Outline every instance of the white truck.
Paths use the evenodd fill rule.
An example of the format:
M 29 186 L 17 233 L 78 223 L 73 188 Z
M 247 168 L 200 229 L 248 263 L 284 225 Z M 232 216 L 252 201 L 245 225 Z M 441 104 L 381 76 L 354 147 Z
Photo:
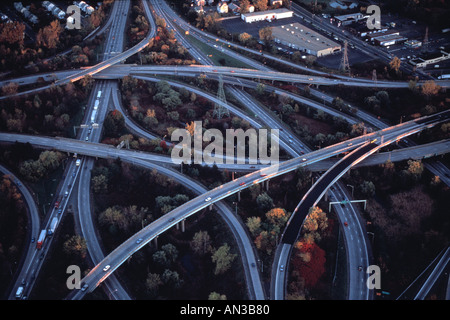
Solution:
M 54 217 L 51 222 L 50 226 L 48 230 L 48 234 L 49 236 L 53 234 L 54 233 L 58 223 L 58 218 L 56 217 Z
M 16 292 L 15 297 L 17 299 L 21 299 L 23 296 L 24 287 L 23 286 L 19 286 Z

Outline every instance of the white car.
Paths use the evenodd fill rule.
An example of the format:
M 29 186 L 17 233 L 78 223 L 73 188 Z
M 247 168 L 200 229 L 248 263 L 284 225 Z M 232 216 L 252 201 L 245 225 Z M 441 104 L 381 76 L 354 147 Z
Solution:
M 205 202 L 207 202 L 211 200 L 211 197 L 209 197 L 205 199 Z
M 105 270 L 105 272 L 109 270 L 110 266 L 111 265 L 108 265 L 104 267 L 103 270 L 104 272 Z

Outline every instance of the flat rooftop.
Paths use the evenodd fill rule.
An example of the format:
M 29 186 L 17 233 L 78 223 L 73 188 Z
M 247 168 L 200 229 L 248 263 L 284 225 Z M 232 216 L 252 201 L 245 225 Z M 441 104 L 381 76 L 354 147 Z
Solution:
M 277 9 L 271 10 L 263 11 L 248 13 L 242 13 L 242 15 L 247 17 L 262 16 L 278 14 L 290 12 L 294 12 L 286 8 L 279 8 L 281 9 Z
M 301 47 L 306 48 L 313 50 L 317 52 L 325 49 L 334 48 L 341 48 L 341 45 L 335 42 L 311 29 L 310 29 L 299 23 L 294 23 L 290 24 L 277 27 L 272 27 L 272 35 L 274 39 L 278 39 L 289 42 L 289 43 L 296 44 Z

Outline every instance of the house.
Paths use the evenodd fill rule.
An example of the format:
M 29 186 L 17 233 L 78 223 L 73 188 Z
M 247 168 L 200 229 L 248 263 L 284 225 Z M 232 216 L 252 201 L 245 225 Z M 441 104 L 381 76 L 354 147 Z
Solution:
M 234 3 L 230 3 L 228 6 L 229 11 L 236 12 L 234 13 L 240 12 L 240 7 Z
M 282 6 L 283 5 L 283 1 L 281 0 L 270 0 L 270 4 L 271 6 L 278 5 Z
M 217 8 L 217 12 L 221 14 L 226 13 L 228 13 L 228 4 L 226 2 L 222 1 L 218 3 Z
M 207 3 L 206 2 L 205 0 L 194 0 L 193 3 L 194 1 L 194 6 L 198 7 L 203 6 Z
M 203 6 L 196 6 L 192 9 L 198 14 L 203 13 L 204 11 Z
M 80 8 L 82 11 L 89 15 L 93 13 L 96 10 L 91 6 L 86 3 L 87 2 L 81 1 L 79 2 L 73 1 L 73 4 Z

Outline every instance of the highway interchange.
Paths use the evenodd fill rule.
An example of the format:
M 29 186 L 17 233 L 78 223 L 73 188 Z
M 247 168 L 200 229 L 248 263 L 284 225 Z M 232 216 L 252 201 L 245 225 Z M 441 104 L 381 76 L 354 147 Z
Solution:
M 427 127 L 413 122 L 392 128 L 378 122 L 376 128 L 385 130 L 371 133 L 364 137 L 355 138 L 352 147 L 348 146 L 349 141 L 313 152 L 304 146 L 298 138 L 290 134 L 288 128 L 276 117 L 266 112 L 244 91 L 238 88 L 256 86 L 252 79 L 264 79 L 284 81 L 295 83 L 315 83 L 319 85 L 335 85 L 339 83 L 355 86 L 406 87 L 407 83 L 378 81 L 375 85 L 367 80 L 342 77 L 329 78 L 325 75 L 313 76 L 275 72 L 260 64 L 245 58 L 256 70 L 212 66 L 210 59 L 186 40 L 172 23 L 178 21 L 182 29 L 188 26 L 162 1 L 142 1 L 151 27 L 148 36 L 137 45 L 121 54 L 108 55 L 112 52 L 122 52 L 126 18 L 130 1 L 116 1 L 113 7 L 113 13 L 108 21 L 108 34 L 105 52 L 105 61 L 91 68 L 80 71 L 75 70 L 58 72 L 53 75 L 40 75 L 45 79 L 51 78 L 57 85 L 79 80 L 87 74 L 93 75 L 96 80 L 86 115 L 92 114 L 95 101 L 101 91 L 97 122 L 100 127 L 110 105 L 123 112 L 116 79 L 129 75 L 148 81 L 158 81 L 157 75 L 195 76 L 205 73 L 214 80 L 221 74 L 229 91 L 249 108 L 252 113 L 257 114 L 261 123 L 229 104 L 224 105 L 234 114 L 248 120 L 255 129 L 265 125 L 272 128 L 285 128 L 280 137 L 280 146 L 294 158 L 281 164 L 278 170 L 263 177 L 260 171 L 252 172 L 241 178 L 209 191 L 192 181 L 186 182 L 188 178 L 174 170 L 162 166 L 171 160 L 165 157 L 137 152 L 138 156 L 130 155 L 131 151 L 105 147 L 100 144 L 101 130 L 84 128 L 77 133 L 79 141 L 40 137 L 22 137 L 25 141 L 42 146 L 50 146 L 56 149 L 88 156 L 80 157 L 82 164 L 76 167 L 75 160 L 66 167 L 66 178 L 60 185 L 61 192 L 66 190 L 77 195 L 78 209 L 77 224 L 82 235 L 87 239 L 89 255 L 95 267 L 82 282 L 89 285 L 87 291 L 75 290 L 70 299 L 81 299 L 85 294 L 104 282 L 111 298 L 118 299 L 131 299 L 112 272 L 130 256 L 158 235 L 193 214 L 213 203 L 224 218 L 234 220 L 228 223 L 239 241 L 241 258 L 246 261 L 245 268 L 250 297 L 259 300 L 267 298 L 262 288 L 259 272 L 252 265 L 257 259 L 251 244 L 240 223 L 222 200 L 254 183 L 259 183 L 302 166 L 314 166 L 337 154 L 362 146 L 374 137 L 397 140 Z M 94 165 L 94 156 L 116 158 L 123 153 L 127 159 L 138 165 L 157 168 L 159 172 L 176 178 L 196 191 L 200 196 L 162 217 L 125 242 L 105 258 L 96 236 L 91 216 L 89 188 L 90 172 Z M 193 57 L 204 65 L 187 67 L 116 65 L 143 49 L 155 34 L 156 27 L 152 13 L 165 17 L 169 27 L 176 31 L 177 37 L 190 52 Z M 348 236 L 356 237 L 359 241 L 346 241 L 347 246 L 353 244 L 355 248 L 348 248 L 348 262 L 353 267 L 360 264 L 369 265 L 366 238 L 356 217 Z M 365 288 L 365 276 L 350 279 L 349 299 L 372 299 L 371 292 Z M 299 96 L 291 95 L 294 99 L 320 107 L 337 116 L 344 116 L 355 124 L 357 120 Z M 127 126 L 135 133 L 150 139 L 156 138 L 135 124 L 126 117 Z M 171 86 L 183 86 L 216 102 L 217 98 L 198 89 L 172 81 Z M 337 188 L 331 196 L 340 199 L 349 196 L 342 186 L 336 183 Z M 37 76 L 13 79 L 21 85 L 37 81 Z M 357 217 L 358 213 L 350 204 L 339 213 L 343 216 L 352 210 L 351 216 Z M 2 141 L 19 141 L 19 136 L 0 134 Z M 205 33 L 200 33 L 189 26 L 190 33 L 198 36 L 211 37 Z M 273 291 L 270 295 L 273 299 L 283 298 L 284 292 L 275 294 Z M 236 171 L 249 170 L 248 165 L 236 165 Z M 440 150 L 448 151 L 448 141 L 443 141 Z M 17 285 L 27 275 L 26 271 L 17 278 Z M 419 154 L 430 154 L 430 149 L 422 149 Z M 101 271 L 106 264 L 112 266 L 107 272 Z M 442 81 L 440 85 L 446 88 L 450 82 Z M 274 270 L 279 270 L 279 263 L 274 262 Z M 47 220 L 58 214 L 55 209 Z M 203 200 L 208 196 L 212 199 L 208 204 Z M 277 290 L 284 290 L 284 280 Z M 441 172 L 447 172 L 448 168 L 440 167 Z M 396 151 L 404 157 L 409 153 Z M 144 239 L 140 244 L 136 244 L 136 239 Z M 40 230 L 34 226 L 33 234 Z M 361 273 L 349 272 L 359 277 Z M 45 246 L 50 247 L 51 242 L 47 242 Z M 351 221 L 350 216 L 344 221 Z

